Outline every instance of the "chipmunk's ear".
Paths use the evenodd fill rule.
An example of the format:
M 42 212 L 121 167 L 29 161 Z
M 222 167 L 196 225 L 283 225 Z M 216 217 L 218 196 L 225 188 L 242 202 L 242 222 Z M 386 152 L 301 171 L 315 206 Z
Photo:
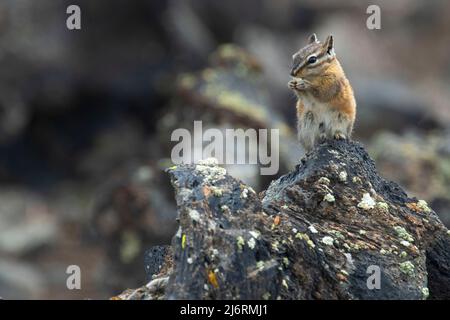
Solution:
M 326 49 L 328 54 L 331 54 L 333 52 L 334 46 L 333 36 L 331 35 L 330 35 L 326 38 L 325 45 Z
M 308 39 L 308 43 L 310 44 L 315 42 L 319 42 L 318 41 L 317 37 L 315 33 L 314 33 L 310 35 Z

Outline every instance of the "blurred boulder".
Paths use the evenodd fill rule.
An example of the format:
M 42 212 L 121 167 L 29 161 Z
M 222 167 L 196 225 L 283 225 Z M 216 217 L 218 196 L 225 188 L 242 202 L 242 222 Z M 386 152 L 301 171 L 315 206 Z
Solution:
M 36 269 L 35 266 L 28 263 L 2 258 L 0 261 L 0 297 L 8 300 L 29 298 L 30 299 L 36 299 L 40 297 L 45 290 L 45 282 L 44 274 Z
M 434 130 L 442 130 L 446 124 L 442 120 L 437 113 L 430 112 L 430 101 L 419 95 L 415 89 L 400 81 L 381 79 L 355 78 L 353 82 L 357 101 L 358 101 L 358 114 L 355 126 L 355 132 L 360 137 L 367 139 L 379 132 L 388 131 L 401 134 L 413 130 L 422 130 L 422 132 L 426 132 Z
M 174 205 L 167 199 L 171 194 L 164 187 L 162 173 L 157 166 L 147 165 L 143 165 L 128 170 L 126 174 L 119 174 L 109 179 L 99 190 L 99 194 L 95 197 L 92 209 L 91 225 L 89 229 L 93 231 L 92 241 L 100 245 L 107 254 L 108 262 L 108 273 L 102 277 L 114 290 L 126 284 L 135 283 L 138 279 L 137 275 L 144 276 L 144 269 L 142 268 L 144 253 L 147 248 L 153 245 L 161 243 L 169 243 L 171 234 L 176 227 L 175 222 L 176 211 Z M 108 278 L 115 279 L 109 282 Z
M 387 132 L 383 132 L 373 138 L 369 149 L 370 153 L 374 158 L 381 173 L 385 176 L 393 180 L 397 181 L 410 193 L 430 203 L 432 208 L 436 211 L 447 226 L 450 226 L 450 154 L 446 152 L 450 141 L 449 136 L 438 132 L 427 135 L 411 132 L 400 135 Z
M 171 133 L 178 128 L 185 128 L 193 132 L 194 121 L 204 121 L 203 130 L 210 128 L 216 128 L 223 132 L 227 129 L 279 129 L 280 172 L 285 171 L 293 166 L 302 153 L 301 149 L 296 140 L 295 133 L 288 125 L 279 111 L 272 108 L 266 92 L 264 80 L 259 63 L 254 56 L 234 45 L 229 44 L 221 46 L 210 57 L 211 65 L 200 72 L 182 74 L 179 78 L 177 89 L 178 94 L 158 125 L 160 141 L 170 141 Z M 259 175 L 258 165 L 227 165 L 227 169 L 237 176 L 258 189 L 267 184 L 266 178 Z M 243 150 L 245 146 L 239 146 L 238 151 Z M 170 154 L 170 149 L 166 148 L 166 154 Z M 270 145 L 270 141 L 266 141 L 266 145 Z M 258 154 L 253 156 L 258 158 Z
M 7 255 L 18 257 L 33 253 L 40 249 L 53 243 L 56 239 L 58 232 L 55 217 L 48 207 L 44 200 L 37 195 L 27 191 L 18 189 L 5 191 L 3 188 L 0 192 L 0 201 L 2 204 L 0 210 L 0 256 Z

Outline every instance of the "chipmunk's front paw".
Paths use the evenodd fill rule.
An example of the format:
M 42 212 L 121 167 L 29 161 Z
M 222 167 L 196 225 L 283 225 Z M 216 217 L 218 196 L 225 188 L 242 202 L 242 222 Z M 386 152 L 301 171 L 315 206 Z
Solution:
M 307 81 L 306 81 L 302 79 L 294 79 L 288 82 L 288 87 L 293 90 L 305 90 L 309 87 Z
M 334 139 L 339 140 L 343 140 L 347 139 L 347 136 L 343 133 L 339 131 L 338 131 L 334 133 Z
M 288 82 L 288 86 L 290 89 L 295 90 L 297 85 L 297 80 L 292 80 Z

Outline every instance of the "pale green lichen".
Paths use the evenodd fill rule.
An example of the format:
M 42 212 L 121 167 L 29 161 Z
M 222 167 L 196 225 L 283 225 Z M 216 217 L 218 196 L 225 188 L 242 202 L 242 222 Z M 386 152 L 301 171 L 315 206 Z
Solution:
M 265 268 L 265 264 L 264 261 L 258 261 L 256 264 L 257 269 L 260 271 L 261 271 Z
M 200 213 L 196 210 L 190 210 L 189 213 L 190 218 L 194 221 L 199 222 L 200 220 Z
M 380 254 L 384 255 L 388 253 L 388 251 L 382 248 L 380 251 Z
M 411 243 L 405 240 L 401 240 L 400 243 L 402 245 L 406 247 L 408 247 L 412 244 Z
M 247 242 L 248 247 L 253 250 L 255 247 L 256 243 L 255 238 L 251 237 L 253 238 L 250 238 Z
M 243 237 L 242 236 L 238 236 L 237 239 L 237 245 L 239 250 L 242 251 L 244 244 L 245 246 L 245 241 Z
M 410 261 L 406 261 L 399 264 L 400 270 L 402 272 L 410 276 L 414 274 L 415 268 L 414 264 Z
M 377 202 L 376 205 L 377 208 L 386 213 L 390 212 L 389 211 L 389 205 L 387 203 L 383 202 Z
M 419 200 L 417 203 L 417 207 L 419 208 L 426 213 L 430 213 L 431 211 L 431 210 L 428 205 L 426 201 L 424 200 Z
M 335 198 L 331 193 L 327 193 L 324 197 L 323 200 L 328 202 L 330 203 L 335 202 Z
M 214 165 L 214 161 L 209 159 L 213 159 L 215 158 L 210 158 L 199 162 L 196 166 L 196 170 L 200 172 L 204 177 L 204 181 L 207 182 L 212 181 L 216 181 L 221 179 L 226 175 L 227 171 L 223 168 L 216 165 Z
M 286 266 L 290 265 L 289 264 L 289 259 L 286 257 L 284 257 L 283 260 L 283 264 Z
M 400 226 L 395 226 L 394 229 L 399 237 L 404 240 L 405 240 L 409 242 L 414 242 L 414 239 L 411 234 L 408 233 L 405 228 L 404 228 Z
M 354 176 L 352 179 L 352 181 L 353 183 L 362 184 L 362 180 L 357 176 Z
M 371 197 L 369 193 L 364 193 L 362 198 L 360 202 L 359 202 L 357 206 L 365 210 L 369 210 L 374 208 L 375 206 L 375 202 L 373 198 Z
M 400 258 L 405 258 L 407 255 L 408 254 L 404 251 L 403 251 L 399 254 Z
M 261 297 L 265 300 L 269 300 L 271 296 L 271 294 L 267 292 Z
M 337 238 L 343 240 L 345 239 L 345 236 L 339 231 L 335 230 L 331 230 L 330 233 L 331 234 L 335 236 Z
M 339 155 L 339 152 L 333 149 L 328 149 L 328 151 L 329 153 L 334 155 L 337 156 Z
M 308 235 L 304 233 L 300 233 L 300 232 L 295 235 L 296 238 L 304 240 L 310 248 L 315 248 L 315 246 L 314 242 L 310 239 Z
M 221 197 L 223 194 L 222 190 L 220 188 L 216 187 L 211 187 L 211 190 L 214 196 L 219 197 Z
M 366 230 L 359 229 L 361 230 L 358 231 L 360 235 L 366 235 L 367 231 L 366 233 Z
M 219 163 L 218 159 L 213 157 L 209 157 L 209 158 L 199 160 L 197 163 L 198 165 L 207 166 L 217 166 Z
M 447 235 L 450 236 L 450 230 L 447 230 Z
M 251 231 L 249 232 L 252 237 L 256 239 L 258 239 L 260 235 L 261 234 L 257 231 Z
M 244 188 L 241 194 L 241 198 L 246 199 L 248 196 L 248 192 L 250 191 L 246 188 Z
M 321 177 L 318 181 L 319 184 L 323 184 L 327 185 L 330 184 L 330 180 L 326 177 Z
M 315 248 L 315 245 L 313 241 L 312 240 L 308 240 L 306 241 L 307 243 L 310 248 Z
M 345 171 L 341 171 L 339 174 L 339 179 L 342 183 L 343 182 L 347 181 L 347 172 Z
M 421 292 L 422 290 L 422 293 L 423 299 L 427 299 L 429 296 L 429 289 L 427 287 L 423 287 L 425 288 L 422 288 Z
M 321 241 L 322 241 L 322 243 L 326 244 L 324 245 L 332 246 L 334 242 L 334 239 L 332 237 L 328 236 L 324 236 Z
M 307 228 L 309 229 L 311 233 L 315 234 L 318 233 L 317 229 L 312 225 L 311 225 Z
M 306 234 L 298 232 L 297 234 L 296 232 L 295 238 L 301 239 L 305 239 L 305 236 L 307 236 Z
M 282 281 L 282 285 L 287 289 L 289 288 L 286 280 L 284 278 Z
M 209 231 L 214 232 L 216 230 L 216 226 L 217 226 L 216 222 L 210 219 L 208 219 L 208 229 Z
M 271 245 L 271 246 L 274 251 L 278 251 L 279 249 L 279 243 L 278 241 L 274 241 Z

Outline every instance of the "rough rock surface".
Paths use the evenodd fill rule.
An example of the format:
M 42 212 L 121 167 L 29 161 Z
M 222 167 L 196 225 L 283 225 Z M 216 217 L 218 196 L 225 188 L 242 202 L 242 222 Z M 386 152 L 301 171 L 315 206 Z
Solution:
M 269 188 L 258 196 L 252 189 L 227 174 L 225 170 L 210 160 L 194 165 L 174 167 L 168 170 L 175 190 L 179 214 L 179 229 L 172 241 L 173 254 L 168 265 L 145 287 L 137 289 L 145 293 L 138 295 L 121 294 L 120 299 L 368 299 L 442 299 L 450 297 L 450 233 L 424 201 L 409 198 L 397 184 L 386 181 L 377 174 L 374 163 L 360 144 L 346 141 L 328 141 L 307 154 L 295 170 L 272 182 Z M 368 289 L 369 278 L 378 267 L 380 271 L 380 289 Z

